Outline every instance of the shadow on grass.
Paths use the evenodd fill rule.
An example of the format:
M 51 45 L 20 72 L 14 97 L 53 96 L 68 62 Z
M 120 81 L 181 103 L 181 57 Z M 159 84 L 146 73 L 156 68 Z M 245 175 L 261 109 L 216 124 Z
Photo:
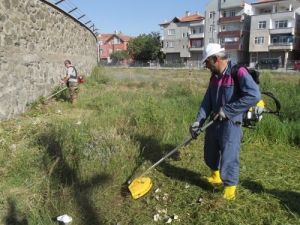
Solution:
M 28 223 L 27 219 L 23 214 L 22 216 L 18 215 L 16 208 L 16 204 L 14 200 L 10 198 L 8 198 L 8 206 L 9 204 L 8 214 L 5 219 L 5 224 L 8 225 L 28 225 Z
M 73 197 L 82 216 L 80 217 L 85 224 L 89 224 L 98 225 L 105 224 L 101 220 L 99 216 L 99 209 L 96 209 L 93 205 L 93 203 L 90 198 L 90 191 L 95 187 L 101 185 L 110 181 L 110 177 L 106 174 L 100 174 L 96 175 L 89 180 L 84 182 L 80 178 L 78 172 L 79 159 L 74 159 L 77 165 L 73 168 L 64 160 L 62 147 L 56 138 L 59 134 L 56 133 L 50 129 L 50 131 L 38 137 L 38 144 L 44 147 L 47 152 L 45 158 L 52 158 L 52 165 L 48 173 L 51 178 L 52 183 L 54 183 L 59 188 L 60 186 L 71 187 L 72 191 Z M 46 169 L 49 164 L 45 162 Z
M 214 190 L 208 183 L 201 179 L 201 174 L 190 170 L 174 166 L 165 161 L 156 167 L 156 168 L 167 176 L 171 178 L 186 182 L 192 185 L 196 185 L 205 190 Z M 141 155 L 140 155 L 143 160 L 149 160 L 153 164 L 155 163 L 171 151 L 177 147 L 169 144 L 163 144 L 165 145 L 160 144 L 158 140 L 152 137 L 142 136 L 135 136 L 135 140 L 140 143 L 141 149 Z M 172 159 L 177 161 L 180 157 L 180 149 L 172 156 L 169 157 Z M 140 165 L 144 162 L 140 162 L 140 164 L 136 167 L 142 166 Z
M 275 189 L 265 189 L 262 184 L 259 183 L 254 181 L 249 180 L 245 180 L 241 182 L 241 186 L 249 190 L 253 193 L 257 193 L 257 194 L 261 193 L 265 193 L 270 194 L 279 199 L 281 204 L 286 208 L 292 212 L 297 214 L 300 215 L 300 194 L 299 192 L 289 191 L 283 191 Z

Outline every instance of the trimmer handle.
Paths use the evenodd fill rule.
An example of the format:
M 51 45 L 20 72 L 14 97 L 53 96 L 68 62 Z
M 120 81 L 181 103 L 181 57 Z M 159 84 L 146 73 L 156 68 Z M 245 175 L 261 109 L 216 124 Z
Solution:
M 192 137 L 188 137 L 187 139 L 186 137 L 186 140 L 171 151 L 164 156 L 164 157 L 159 160 L 149 168 L 143 173 L 139 176 L 142 176 L 146 174 L 151 170 L 157 166 L 167 158 L 173 154 L 179 149 L 182 147 L 187 146 L 193 139 Z M 199 133 L 204 131 L 210 126 L 214 123 L 214 120 L 211 121 L 205 125 L 200 128 L 200 132 Z

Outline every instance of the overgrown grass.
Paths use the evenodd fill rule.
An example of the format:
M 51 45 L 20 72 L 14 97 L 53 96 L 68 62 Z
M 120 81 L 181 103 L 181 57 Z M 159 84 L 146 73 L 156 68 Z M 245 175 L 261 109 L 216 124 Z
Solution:
M 46 101 L 44 99 L 32 104 L 30 110 L 17 118 L 0 122 L 1 202 L 0 216 L 3 224 L 41 224 L 45 225 L 56 224 L 53 218 L 66 213 L 74 218 L 72 224 L 78 225 L 89 224 L 164 224 L 168 218 L 177 215 L 179 219 L 173 220 L 171 224 L 300 224 L 300 165 L 300 136 L 299 110 L 300 94 L 299 75 L 272 74 L 268 72 L 263 72 L 261 89 L 272 92 L 282 101 L 282 111 L 280 116 L 266 115 L 255 130 L 244 129 L 244 136 L 241 154 L 241 172 L 237 200 L 228 203 L 222 199 L 222 189 L 213 189 L 200 179 L 209 172 L 203 161 L 203 135 L 181 150 L 179 161 L 177 157 L 171 157 L 149 174 L 154 184 L 152 190 L 141 199 L 133 200 L 127 190 L 127 181 L 133 175 L 142 172 L 183 141 L 188 135 L 188 128 L 195 116 L 207 85 L 209 76 L 207 71 L 127 69 L 117 69 L 96 67 L 86 83 L 80 87 L 79 100 L 76 107 L 65 101 L 64 95 L 55 100 Z M 157 222 L 153 221 L 154 214 L 159 214 L 161 219 Z

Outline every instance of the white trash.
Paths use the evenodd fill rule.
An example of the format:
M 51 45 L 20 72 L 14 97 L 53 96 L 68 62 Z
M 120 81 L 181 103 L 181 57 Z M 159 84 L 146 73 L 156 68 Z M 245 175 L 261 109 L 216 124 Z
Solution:
M 171 217 L 170 219 L 169 217 L 165 223 L 171 223 L 172 221 Z
M 68 224 L 72 222 L 72 217 L 68 216 L 70 215 L 65 214 L 57 217 L 57 221 L 62 222 L 65 224 Z
M 159 214 L 155 214 L 153 218 L 153 219 L 156 223 L 157 221 L 161 220 L 161 218 Z

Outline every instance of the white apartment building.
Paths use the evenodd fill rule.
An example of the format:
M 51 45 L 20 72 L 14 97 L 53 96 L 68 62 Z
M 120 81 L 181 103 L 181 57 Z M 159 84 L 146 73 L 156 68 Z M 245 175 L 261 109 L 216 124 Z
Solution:
M 250 59 L 250 66 L 255 66 L 266 60 L 275 59 L 279 59 L 279 67 L 283 67 L 286 68 L 289 61 L 300 58 L 300 0 L 276 0 L 271 1 L 263 1 L 251 4 L 253 8 L 253 14 L 251 18 L 251 24 L 249 45 Z
M 207 3 L 205 10 L 205 46 L 209 43 L 219 43 L 223 47 L 224 47 L 228 56 L 232 61 L 243 64 L 248 64 L 249 60 L 249 50 L 248 52 L 249 44 L 250 20 L 250 15 L 252 15 L 252 9 L 251 5 L 242 0 L 212 0 Z
M 165 64 L 176 64 L 180 63 L 184 64 L 188 66 L 196 67 L 200 67 L 200 62 L 202 58 L 204 46 L 204 17 L 196 13 L 185 12 L 187 13 L 182 17 L 175 17 L 173 20 L 162 23 L 160 25 L 162 32 L 162 50 L 166 55 Z

